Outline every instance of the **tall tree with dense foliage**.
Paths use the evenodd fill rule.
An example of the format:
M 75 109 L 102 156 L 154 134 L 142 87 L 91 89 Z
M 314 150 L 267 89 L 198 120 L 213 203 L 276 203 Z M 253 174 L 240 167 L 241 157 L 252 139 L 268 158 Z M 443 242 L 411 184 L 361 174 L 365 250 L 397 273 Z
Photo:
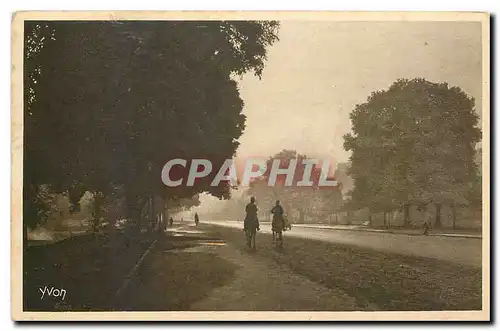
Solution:
M 443 204 L 465 204 L 476 173 L 476 165 L 474 161 L 475 145 L 480 139 L 480 131 L 478 127 L 478 118 L 474 108 L 474 100 L 457 87 L 451 87 L 444 83 L 432 83 L 422 79 L 405 80 L 401 79 L 392 84 L 388 90 L 375 92 L 368 98 L 367 102 L 356 106 L 350 117 L 353 125 L 353 133 L 345 136 L 344 148 L 352 152 L 350 172 L 355 182 L 355 187 L 352 193 L 353 200 L 362 206 L 385 211 L 399 207 L 405 211 L 405 223 L 409 222 L 409 207 L 413 204 L 424 205 L 432 203 L 436 206 L 436 225 L 440 226 L 440 209 Z
M 277 40 L 278 22 L 230 21 L 170 22 L 26 22 L 25 35 L 44 45 L 38 46 L 36 60 L 29 61 L 37 75 L 25 75 L 25 89 L 34 95 L 31 99 L 25 96 L 25 186 L 49 183 L 57 191 L 66 191 L 74 187 L 72 201 L 78 201 L 78 193 L 83 189 L 108 195 L 117 186 L 123 187 L 130 213 L 137 216 L 148 196 L 159 195 L 173 199 L 190 198 L 195 194 L 206 191 L 218 197 L 229 197 L 229 183 L 223 181 L 219 187 L 209 187 L 211 177 L 198 181 L 194 187 L 166 188 L 161 181 L 161 170 L 167 160 L 178 157 L 189 159 L 205 157 L 211 159 L 215 166 L 234 155 L 245 124 L 245 116 L 241 113 L 243 105 L 234 76 L 252 71 L 260 78 L 266 60 L 267 48 Z M 51 33 L 49 39 L 39 36 L 47 31 Z M 25 52 L 25 58 L 32 56 Z

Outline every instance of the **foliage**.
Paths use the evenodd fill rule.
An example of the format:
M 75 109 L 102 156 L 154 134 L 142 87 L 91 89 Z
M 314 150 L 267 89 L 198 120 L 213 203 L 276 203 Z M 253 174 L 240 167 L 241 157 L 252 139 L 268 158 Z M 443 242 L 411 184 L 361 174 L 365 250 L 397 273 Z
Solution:
M 391 85 L 389 90 L 373 92 L 366 102 L 356 106 L 350 117 L 353 125 L 353 133 L 345 136 L 344 148 L 352 152 L 350 172 L 355 182 L 355 187 L 352 193 L 353 203 L 377 211 L 388 211 L 411 204 L 469 204 L 468 198 L 477 168 L 474 162 L 475 145 L 480 139 L 480 131 L 477 127 L 478 118 L 474 110 L 474 100 L 457 87 L 450 87 L 445 83 L 432 83 L 422 79 L 405 80 L 401 79 Z
M 305 214 L 312 214 L 327 215 L 333 213 L 339 209 L 342 203 L 342 195 L 339 187 L 319 187 L 318 183 L 321 171 L 317 166 L 312 168 L 311 176 L 312 186 L 298 186 L 297 182 L 302 181 L 306 166 L 301 162 L 308 157 L 293 150 L 283 150 L 267 160 L 267 169 L 263 176 L 251 182 L 248 194 L 256 197 L 261 206 L 267 206 L 270 210 L 276 200 L 280 200 L 286 213 L 290 215 L 296 210 L 299 214 L 299 220 L 302 222 Z M 296 169 L 291 186 L 285 186 L 285 175 L 277 175 L 276 185 L 270 187 L 268 184 L 271 168 L 274 160 L 280 160 L 280 168 L 287 168 L 291 159 L 297 159 L 297 164 Z
M 173 158 L 210 158 L 215 167 L 234 155 L 245 124 L 245 117 L 242 113 L 243 102 L 239 95 L 237 84 L 231 77 L 252 71 L 260 78 L 264 65 L 268 47 L 277 40 L 278 23 L 246 21 L 166 22 L 26 22 L 25 33 L 26 38 L 25 113 L 25 186 L 49 183 L 56 192 L 71 191 L 72 201 L 77 209 L 79 195 L 87 190 L 109 195 L 115 186 L 121 186 L 131 213 L 139 211 L 148 195 L 173 196 L 190 199 L 194 195 L 205 191 L 221 198 L 229 196 L 229 184 L 223 181 L 219 187 L 209 187 L 211 177 L 198 181 L 194 187 L 166 188 L 161 181 L 161 170 L 166 161 Z
M 30 185 L 24 189 L 25 194 L 31 197 L 24 202 L 25 206 L 24 207 L 28 212 L 24 216 L 26 222 L 26 226 L 33 229 L 40 225 L 44 224 L 52 213 L 56 211 L 57 207 L 56 202 L 56 195 L 53 193 L 48 185 L 38 185 L 40 186 Z
M 190 210 L 191 208 L 199 206 L 201 204 L 198 193 L 197 194 L 190 198 L 172 198 L 167 201 L 167 207 L 170 213 L 177 213 Z

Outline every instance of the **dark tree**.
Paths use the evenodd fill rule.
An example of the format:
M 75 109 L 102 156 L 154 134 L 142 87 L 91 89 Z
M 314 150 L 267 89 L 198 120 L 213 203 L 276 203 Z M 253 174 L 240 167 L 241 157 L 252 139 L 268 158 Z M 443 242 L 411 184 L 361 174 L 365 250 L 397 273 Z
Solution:
M 161 170 L 166 161 L 174 157 L 193 158 L 210 158 L 215 165 L 233 156 L 238 146 L 238 140 L 244 128 L 245 118 L 241 112 L 243 105 L 233 76 L 252 71 L 260 77 L 267 54 L 266 48 L 277 40 L 278 22 L 229 21 L 181 22 L 27 22 L 25 27 L 26 45 L 27 72 L 37 73 L 25 75 L 25 188 L 48 184 L 57 192 L 72 190 L 72 202 L 77 206 L 78 194 L 86 190 L 109 196 L 117 186 L 122 187 L 131 214 L 137 216 L 148 197 L 155 195 L 188 199 L 199 192 L 208 192 L 218 197 L 229 197 L 229 184 L 223 181 L 219 187 L 209 187 L 210 178 L 198 181 L 194 187 L 166 188 L 161 181 Z M 25 224 L 37 224 L 40 220 L 26 217 L 25 212 Z M 31 201 L 34 195 L 27 189 L 24 201 Z M 44 33 L 51 38 L 39 37 Z M 29 42 L 36 44 L 29 49 Z M 27 205 L 28 209 L 38 207 Z

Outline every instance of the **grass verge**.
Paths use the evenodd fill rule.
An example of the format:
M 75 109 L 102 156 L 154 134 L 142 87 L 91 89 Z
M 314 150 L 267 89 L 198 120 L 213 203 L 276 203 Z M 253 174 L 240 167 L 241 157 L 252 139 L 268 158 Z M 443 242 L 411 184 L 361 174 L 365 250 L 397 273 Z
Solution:
M 50 245 L 29 247 L 23 257 L 24 271 L 24 283 L 23 298 L 25 311 L 100 311 L 109 309 L 109 300 L 120 285 L 120 281 L 127 274 L 154 239 L 151 234 L 137 234 L 133 239 L 122 233 L 112 233 L 95 236 L 91 234 L 70 238 Z M 45 295 L 42 299 L 40 289 L 44 287 L 62 289 L 66 291 L 65 298 Z
M 259 233 L 257 239 L 257 255 L 272 259 L 279 264 L 286 265 L 297 273 L 330 288 L 339 288 L 356 299 L 358 305 L 364 310 L 412 311 L 421 310 L 480 310 L 482 302 L 481 295 L 481 268 L 458 265 L 434 259 L 408 256 L 381 252 L 352 246 L 328 243 L 322 241 L 285 236 L 285 248 L 281 251 L 273 248 L 271 235 Z M 218 236 L 227 240 L 239 248 L 246 251 L 242 230 L 224 227 L 203 225 L 212 230 L 214 236 Z

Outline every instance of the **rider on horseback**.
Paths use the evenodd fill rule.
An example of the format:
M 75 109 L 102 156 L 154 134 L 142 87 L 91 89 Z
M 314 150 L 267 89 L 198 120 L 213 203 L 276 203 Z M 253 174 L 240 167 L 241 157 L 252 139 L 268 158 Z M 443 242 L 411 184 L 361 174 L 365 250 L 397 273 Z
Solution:
M 250 230 L 254 228 L 258 230 L 260 230 L 259 222 L 258 220 L 257 213 L 258 209 L 255 203 L 255 198 L 251 197 L 250 203 L 247 204 L 245 209 L 246 213 L 246 216 L 244 220 L 244 230 Z
M 280 244 L 282 247 L 283 243 L 282 232 L 284 230 L 285 226 L 284 211 L 281 205 L 279 200 L 277 200 L 275 205 L 272 209 L 271 212 L 273 215 L 272 225 L 273 239 L 275 239 L 274 234 L 278 234 L 280 240 Z
M 246 210 L 246 216 L 244 220 L 244 230 L 247 236 L 248 244 L 250 247 L 253 240 L 253 246 L 255 249 L 255 237 L 256 231 L 260 230 L 260 227 L 258 219 L 257 214 L 258 209 L 255 203 L 255 198 L 251 197 L 250 203 L 246 205 L 245 212 Z

